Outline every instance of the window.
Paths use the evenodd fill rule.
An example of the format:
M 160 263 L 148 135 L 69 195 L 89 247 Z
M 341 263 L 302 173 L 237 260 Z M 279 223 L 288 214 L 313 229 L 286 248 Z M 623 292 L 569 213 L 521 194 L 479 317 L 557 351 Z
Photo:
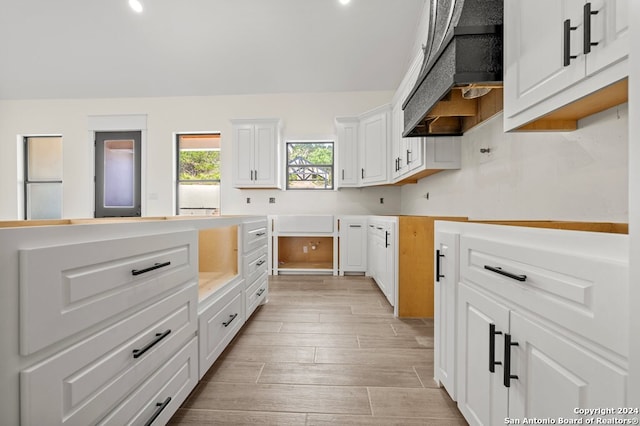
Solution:
M 176 215 L 220 215 L 220 134 L 177 134 L 177 178 L 176 201 Z
M 62 136 L 40 136 L 38 137 L 24 137 L 24 205 L 25 219 L 58 219 L 62 217 Z
M 287 189 L 314 189 L 329 190 L 333 189 L 334 161 L 334 143 L 329 141 L 322 141 L 318 142 L 287 142 Z

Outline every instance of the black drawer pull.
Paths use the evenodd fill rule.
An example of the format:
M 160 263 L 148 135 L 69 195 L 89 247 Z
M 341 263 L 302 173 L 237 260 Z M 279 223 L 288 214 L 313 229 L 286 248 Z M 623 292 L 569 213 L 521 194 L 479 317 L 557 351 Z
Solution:
M 348 226 L 351 228 L 361 228 L 361 225 L 357 225 L 351 224 Z
M 525 275 L 517 275 L 507 272 L 503 270 L 499 267 L 494 267 L 486 265 L 483 268 L 502 275 L 518 281 L 522 282 L 526 281 L 527 276 Z
M 168 330 L 162 333 L 156 333 L 156 339 L 151 342 L 141 349 L 134 349 L 133 352 L 133 358 L 136 359 L 143 355 L 143 354 L 154 346 L 162 340 L 172 332 L 169 328 Z
M 510 370 L 511 368 L 511 346 L 519 346 L 518 342 L 512 342 L 510 334 L 506 333 L 505 335 L 504 352 L 504 368 L 503 383 L 505 387 L 510 387 L 510 379 L 518 379 L 518 375 L 512 375 Z
M 441 272 L 440 258 L 445 257 L 445 255 L 440 253 L 440 249 L 436 250 L 436 257 L 435 261 L 436 265 L 436 282 L 440 282 L 440 278 L 445 278 L 445 275 L 442 275 Z
M 171 397 L 167 397 L 166 401 L 156 403 L 157 408 L 154 412 L 150 419 L 143 425 L 145 426 L 150 426 L 161 413 L 167 406 L 170 402 L 171 401 Z
M 264 264 L 266 262 L 265 260 L 261 260 L 255 264 L 257 265 L 255 266 L 260 266 Z
M 591 6 L 591 2 L 584 4 L 583 11 L 583 20 L 584 24 L 583 33 L 583 52 L 585 55 L 591 52 L 591 47 L 600 44 L 597 42 L 591 42 L 591 16 L 598 14 L 598 11 L 592 11 Z
M 267 234 L 264 232 L 260 232 L 255 234 L 257 238 L 258 237 L 263 236 Z
M 564 50 L 563 54 L 564 57 L 563 64 L 565 67 L 570 65 L 571 59 L 575 59 L 578 57 L 575 55 L 571 55 L 571 31 L 577 30 L 577 27 L 571 26 L 571 23 L 569 19 L 564 21 L 564 34 L 563 32 L 564 40 Z
M 152 266 L 144 269 L 137 270 L 135 269 L 131 271 L 132 275 L 135 276 L 161 268 L 165 267 L 170 265 L 172 263 L 169 261 L 162 263 L 156 263 Z
M 361 178 L 364 179 L 365 175 L 365 171 L 363 167 L 361 170 Z
M 490 324 L 489 333 L 489 371 L 493 373 L 495 372 L 495 365 L 501 365 L 502 363 L 495 360 L 495 336 L 503 333 L 495 330 L 495 324 Z
M 258 297 L 261 296 L 265 291 L 264 287 L 263 289 L 261 289 L 257 292 L 256 296 L 257 295 Z
M 229 316 L 230 318 L 228 321 L 221 323 L 225 326 L 223 327 L 228 327 L 235 319 L 238 315 L 238 313 L 235 313 L 235 314 Z
M 390 236 L 390 232 L 389 231 L 385 231 L 385 248 L 386 248 L 390 246 L 390 244 L 388 240 L 389 236 Z

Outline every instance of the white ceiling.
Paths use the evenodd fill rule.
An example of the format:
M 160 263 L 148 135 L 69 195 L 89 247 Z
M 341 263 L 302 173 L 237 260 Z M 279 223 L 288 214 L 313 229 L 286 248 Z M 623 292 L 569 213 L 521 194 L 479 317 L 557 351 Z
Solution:
M 337 0 L 141 0 L 145 8 L 143 14 L 136 14 L 128 7 L 128 0 L 0 0 L 0 99 L 132 97 L 339 91 L 390 90 L 397 88 L 408 65 L 424 0 L 353 0 L 345 7 Z

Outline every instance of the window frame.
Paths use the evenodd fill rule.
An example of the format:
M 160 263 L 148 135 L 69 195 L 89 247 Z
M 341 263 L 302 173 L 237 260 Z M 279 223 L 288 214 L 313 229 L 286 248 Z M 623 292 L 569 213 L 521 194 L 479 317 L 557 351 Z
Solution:
M 22 135 L 23 163 L 23 216 L 24 220 L 31 220 L 29 200 L 29 184 L 42 184 L 63 185 L 63 179 L 57 180 L 29 180 L 29 154 L 30 156 L 29 143 L 29 139 L 38 139 L 53 138 L 60 139 L 60 143 L 63 144 L 62 135 L 58 134 L 47 134 L 43 135 Z M 60 200 L 61 210 L 61 214 L 59 218 L 49 218 L 52 219 L 61 219 L 63 209 L 62 205 L 63 199 Z M 64 171 L 64 166 L 62 166 L 62 171 Z M 64 160 L 61 157 L 61 162 Z
M 316 140 L 287 140 L 285 143 L 285 189 L 295 191 L 303 191 L 307 190 L 312 191 L 332 191 L 336 189 L 335 177 L 336 145 L 335 140 L 327 138 L 328 139 Z M 297 188 L 291 187 L 289 178 L 290 174 L 289 169 L 296 166 L 290 166 L 289 161 L 289 144 L 299 144 L 297 145 L 306 144 L 331 144 L 332 156 L 332 160 L 331 164 L 314 164 L 304 165 L 307 167 L 317 167 L 330 168 L 331 186 L 326 188 L 317 187 L 303 188 Z
M 222 164 L 221 157 L 222 148 L 221 145 L 222 136 L 221 132 L 213 131 L 211 132 L 183 132 L 175 133 L 175 190 L 175 216 L 187 216 L 180 214 L 180 186 L 182 182 L 193 183 L 218 183 L 221 192 L 221 179 L 204 179 L 196 180 L 192 179 L 188 180 L 180 180 L 180 154 L 181 150 L 180 145 L 180 139 L 184 136 L 194 136 L 217 135 L 220 139 L 220 147 L 211 150 L 220 152 L 220 169 Z M 217 216 L 221 216 L 221 205 L 218 206 Z

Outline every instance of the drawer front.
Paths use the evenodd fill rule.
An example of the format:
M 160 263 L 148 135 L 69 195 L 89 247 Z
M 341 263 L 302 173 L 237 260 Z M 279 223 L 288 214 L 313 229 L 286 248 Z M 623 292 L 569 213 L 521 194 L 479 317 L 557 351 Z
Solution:
M 276 217 L 278 233 L 291 233 L 295 234 L 316 233 L 333 233 L 334 229 L 334 216 L 328 215 L 297 215 L 291 216 L 284 215 Z
M 155 425 L 166 424 L 185 400 L 198 381 L 198 360 L 197 356 L 198 346 L 197 338 L 195 337 L 174 355 L 157 371 L 148 379 L 121 404 L 99 423 L 99 425 L 146 425 L 150 421 Z
M 479 285 L 571 331 L 624 355 L 628 354 L 628 306 L 626 302 L 628 291 L 628 264 L 622 260 L 609 258 L 605 248 L 601 257 L 582 253 L 575 249 L 563 249 L 562 233 L 569 239 L 578 235 L 574 231 L 556 231 L 559 238 L 544 245 L 527 245 L 526 235 L 519 239 L 494 239 L 461 235 L 460 271 L 462 280 Z M 588 235 L 583 239 L 586 246 L 590 244 Z M 597 239 L 602 239 L 604 235 L 598 235 Z
M 268 236 L 267 219 L 245 223 L 243 225 L 243 247 L 244 253 L 248 253 L 260 247 L 267 245 Z
M 94 325 L 98 324 L 157 295 L 194 279 L 197 275 L 197 231 L 176 232 L 24 250 L 20 250 L 20 342 L 21 354 L 27 355 Z
M 195 335 L 197 323 L 197 286 L 194 282 L 189 285 L 60 353 L 20 373 L 21 393 L 21 416 L 23 425 L 80 425 L 93 424 L 104 416 L 148 377 L 160 368 L 190 337 Z
M 200 313 L 199 318 L 200 360 L 200 378 L 204 375 L 240 329 L 244 323 L 245 318 L 243 310 L 242 290 L 244 287 L 244 282 L 240 282 L 227 291 L 223 296 L 218 299 Z
M 244 257 L 244 270 L 245 282 L 249 285 L 255 281 L 263 272 L 267 271 L 267 250 L 258 250 Z
M 264 302 L 268 295 L 268 277 L 266 272 L 255 281 L 246 291 L 246 314 L 247 320 L 250 316 L 260 304 Z

